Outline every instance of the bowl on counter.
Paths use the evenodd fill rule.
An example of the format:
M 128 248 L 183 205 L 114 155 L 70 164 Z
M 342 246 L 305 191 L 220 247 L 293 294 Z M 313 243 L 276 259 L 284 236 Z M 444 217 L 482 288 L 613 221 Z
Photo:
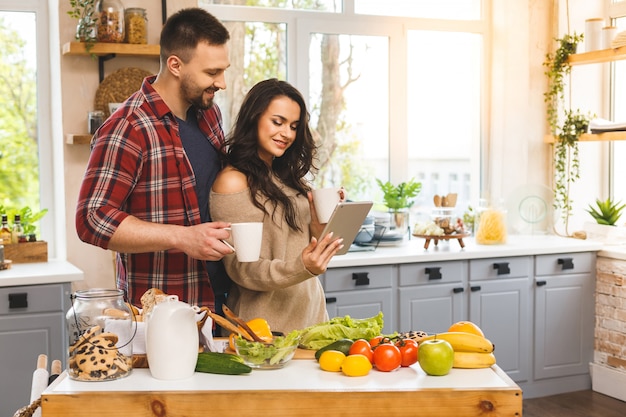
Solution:
M 285 366 L 294 356 L 299 344 L 299 338 L 294 338 L 289 336 L 274 336 L 272 343 L 267 344 L 259 342 L 251 342 L 237 336 L 234 341 L 235 348 L 237 355 L 241 357 L 246 365 L 256 369 L 279 369 Z

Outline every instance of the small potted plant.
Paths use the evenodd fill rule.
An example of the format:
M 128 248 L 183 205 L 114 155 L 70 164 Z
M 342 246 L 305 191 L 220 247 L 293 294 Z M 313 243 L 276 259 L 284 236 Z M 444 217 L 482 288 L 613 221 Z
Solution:
M 378 185 L 383 193 L 383 198 L 386 206 L 389 210 L 392 216 L 391 229 L 408 230 L 409 220 L 409 214 L 408 209 L 415 203 L 414 198 L 418 195 L 421 190 L 422 184 L 413 179 L 395 185 L 388 181 L 383 183 L 380 179 L 376 179 Z
M 621 216 L 623 211 L 626 207 L 626 204 L 619 202 L 614 202 L 610 197 L 605 200 L 596 199 L 595 206 L 590 204 L 586 211 L 592 216 L 596 223 L 586 222 L 585 225 L 585 230 L 589 238 L 600 238 L 606 240 L 612 237 L 615 237 L 621 233 L 617 228 L 617 223 Z
M 69 0 L 71 9 L 67 12 L 69 16 L 78 20 L 75 37 L 79 42 L 85 42 L 87 51 L 89 51 L 96 41 L 97 37 L 97 31 L 96 26 L 97 20 L 97 15 L 95 7 L 96 0 Z

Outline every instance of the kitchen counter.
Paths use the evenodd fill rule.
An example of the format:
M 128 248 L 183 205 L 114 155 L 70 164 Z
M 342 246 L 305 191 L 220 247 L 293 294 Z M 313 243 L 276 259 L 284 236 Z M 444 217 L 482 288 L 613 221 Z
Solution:
M 128 377 L 119 380 L 103 382 L 84 382 L 71 380 L 65 372 L 42 394 L 42 417 L 109 415 L 131 415 L 135 417 L 161 415 L 182 415 L 189 416 L 231 415 L 239 417 L 265 415 L 278 416 L 319 416 L 324 414 L 332 416 L 365 415 L 404 416 L 408 415 L 465 416 L 483 415 L 522 416 L 522 391 L 498 366 L 484 369 L 452 369 L 448 375 L 441 377 L 427 376 L 417 364 L 388 373 L 372 370 L 369 375 L 362 377 L 348 377 L 342 374 L 321 371 L 316 361 L 308 359 L 294 359 L 281 370 L 253 370 L 251 374 L 234 376 L 198 373 L 187 379 L 174 381 L 163 381 L 152 378 L 148 369 L 134 369 Z
M 32 285 L 59 283 L 78 281 L 83 280 L 83 272 L 69 262 L 65 261 L 51 260 L 47 262 L 35 263 L 22 263 L 12 264 L 10 269 L 0 271 L 0 287 Z
M 506 244 L 500 245 L 477 245 L 472 237 L 463 239 L 466 247 L 462 248 L 456 240 L 440 241 L 436 247 L 432 241 L 428 249 L 424 249 L 424 239 L 415 237 L 397 246 L 380 246 L 374 251 L 349 252 L 345 255 L 335 256 L 329 263 L 330 268 L 374 265 L 440 261 L 504 257 L 575 252 L 600 251 L 604 246 L 602 242 L 589 240 L 583 240 L 547 235 L 525 236 L 515 235 L 509 237 Z

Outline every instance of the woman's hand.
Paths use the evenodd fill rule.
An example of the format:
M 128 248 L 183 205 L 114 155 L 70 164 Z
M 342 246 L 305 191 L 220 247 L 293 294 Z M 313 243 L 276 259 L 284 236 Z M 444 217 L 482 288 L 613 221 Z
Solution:
M 337 251 L 343 247 L 343 238 L 334 238 L 332 231 L 318 241 L 316 237 L 312 237 L 310 244 L 305 247 L 302 253 L 302 259 L 305 266 L 308 271 L 315 275 L 320 275 L 326 271 L 328 263 L 337 252 Z
M 311 236 L 319 238 L 324 228 L 324 224 L 320 223 L 317 214 L 313 200 L 313 195 L 311 191 L 307 192 L 307 197 L 309 202 L 311 217 L 311 221 L 309 227 Z

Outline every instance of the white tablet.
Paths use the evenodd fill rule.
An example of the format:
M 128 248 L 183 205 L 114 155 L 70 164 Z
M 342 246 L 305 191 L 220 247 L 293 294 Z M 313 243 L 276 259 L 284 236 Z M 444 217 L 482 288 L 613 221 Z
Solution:
M 343 237 L 343 248 L 338 251 L 336 255 L 342 255 L 347 253 L 356 236 L 360 230 L 366 217 L 374 203 L 370 201 L 359 201 L 357 202 L 342 202 L 337 205 L 323 231 L 320 236 L 323 237 L 332 231 L 335 238 Z

